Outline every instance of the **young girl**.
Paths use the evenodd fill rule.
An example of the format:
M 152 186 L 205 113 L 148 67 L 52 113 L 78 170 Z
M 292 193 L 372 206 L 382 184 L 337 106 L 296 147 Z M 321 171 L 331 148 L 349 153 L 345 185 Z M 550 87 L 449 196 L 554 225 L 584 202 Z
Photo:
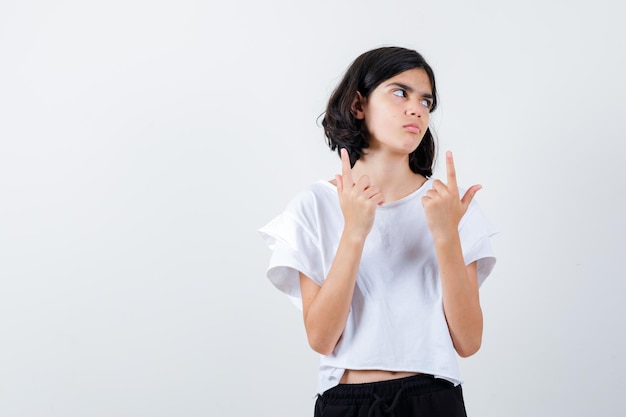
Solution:
M 331 181 L 318 181 L 296 195 L 284 211 L 259 231 L 273 252 L 267 275 L 274 285 L 289 296 L 302 308 L 309 345 L 321 355 L 315 417 L 374 416 L 466 416 L 455 355 L 466 357 L 476 353 L 481 343 L 483 322 L 478 289 L 496 263 L 489 239 L 495 232 L 473 199 L 480 186 L 475 184 L 463 192 L 458 189 L 452 153 L 446 152 L 446 182 L 431 179 L 436 146 L 429 125 L 429 115 L 438 106 L 434 72 L 418 52 L 398 47 L 383 47 L 364 53 L 355 60 L 330 98 L 322 123 L 330 149 L 339 151 L 342 172 Z

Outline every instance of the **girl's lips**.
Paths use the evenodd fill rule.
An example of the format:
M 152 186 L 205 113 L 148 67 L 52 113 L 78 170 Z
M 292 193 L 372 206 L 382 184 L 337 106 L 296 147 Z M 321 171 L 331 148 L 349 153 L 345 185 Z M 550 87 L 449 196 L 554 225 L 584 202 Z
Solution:
M 408 124 L 403 126 L 404 128 L 413 133 L 420 133 L 421 131 L 421 130 L 418 125 L 414 124 Z

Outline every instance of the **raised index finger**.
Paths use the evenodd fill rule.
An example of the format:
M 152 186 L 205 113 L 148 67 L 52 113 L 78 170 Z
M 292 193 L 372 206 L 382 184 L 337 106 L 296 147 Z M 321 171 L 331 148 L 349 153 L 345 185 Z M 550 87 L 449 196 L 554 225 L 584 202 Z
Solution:
M 454 165 L 453 156 L 451 151 L 446 151 L 446 161 L 447 179 L 447 183 L 448 187 L 452 187 L 455 191 L 457 188 L 456 173 Z
M 340 152 L 341 154 L 342 167 L 342 171 L 343 183 L 352 186 L 354 183 L 352 176 L 351 167 L 349 156 L 346 148 L 342 148 Z

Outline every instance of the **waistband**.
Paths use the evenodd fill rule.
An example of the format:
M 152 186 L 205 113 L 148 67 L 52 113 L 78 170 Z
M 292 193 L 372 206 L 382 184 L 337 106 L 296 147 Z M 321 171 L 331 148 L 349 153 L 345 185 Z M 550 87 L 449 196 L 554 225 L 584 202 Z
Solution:
M 322 400 L 327 404 L 361 405 L 370 401 L 375 397 L 393 397 L 401 391 L 403 396 L 409 396 L 420 395 L 453 388 L 454 384 L 444 379 L 436 378 L 432 375 L 426 374 L 418 374 L 418 375 L 377 382 L 353 384 L 340 384 L 328 390 L 321 395 Z

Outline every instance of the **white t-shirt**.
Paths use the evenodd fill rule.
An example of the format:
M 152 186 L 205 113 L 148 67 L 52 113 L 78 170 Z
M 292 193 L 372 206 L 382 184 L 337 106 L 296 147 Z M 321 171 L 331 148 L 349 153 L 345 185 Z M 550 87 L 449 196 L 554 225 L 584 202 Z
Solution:
M 365 242 L 350 311 L 342 336 L 331 355 L 321 355 L 319 373 L 318 394 L 338 384 L 345 369 L 402 371 L 432 374 L 456 384 L 461 383 L 455 352 L 444 314 L 439 270 L 431 234 L 427 226 L 421 198 L 432 186 L 432 180 L 428 180 L 422 187 L 405 197 L 377 208 L 373 227 Z M 344 219 L 340 207 L 336 187 L 327 181 L 318 181 L 296 195 L 284 211 L 259 230 L 262 237 L 273 251 L 267 274 L 272 283 L 291 298 L 298 307 L 302 308 L 298 270 L 322 286 L 333 261 L 343 228 Z M 458 226 L 465 264 L 476 261 L 479 286 L 493 269 L 495 259 L 490 240 L 495 231 L 483 214 L 474 199 Z

